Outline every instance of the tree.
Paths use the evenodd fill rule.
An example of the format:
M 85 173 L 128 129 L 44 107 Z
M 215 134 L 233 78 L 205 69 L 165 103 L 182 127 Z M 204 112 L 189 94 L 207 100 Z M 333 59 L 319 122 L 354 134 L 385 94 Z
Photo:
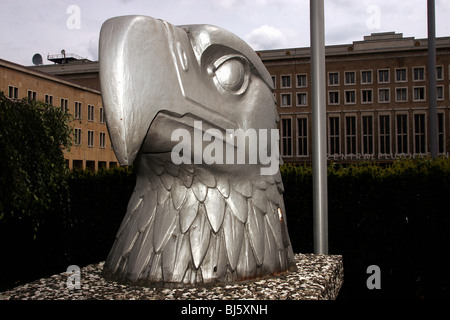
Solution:
M 35 237 L 42 219 L 52 211 L 67 207 L 68 192 L 66 176 L 67 170 L 64 157 L 63 150 L 71 146 L 72 129 L 70 125 L 71 117 L 56 107 L 37 101 L 25 99 L 21 100 L 11 100 L 0 91 L 0 224 L 6 225 L 10 222 L 19 220 L 27 221 L 34 230 Z

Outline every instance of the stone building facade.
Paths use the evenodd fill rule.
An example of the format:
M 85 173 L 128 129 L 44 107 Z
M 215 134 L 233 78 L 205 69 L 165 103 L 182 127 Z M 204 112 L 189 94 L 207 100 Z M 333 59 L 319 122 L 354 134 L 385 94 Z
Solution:
M 73 118 L 72 125 L 74 129 L 73 146 L 68 150 L 64 150 L 64 155 L 69 168 L 96 170 L 103 167 L 107 168 L 118 165 L 106 126 L 100 91 L 85 85 L 56 76 L 0 59 L 0 91 L 12 99 L 28 98 L 49 103 L 71 114 Z
M 373 34 L 351 44 L 326 47 L 327 141 L 328 158 L 335 161 L 374 160 L 391 160 L 397 158 L 425 156 L 429 153 L 428 124 L 429 117 L 428 58 L 427 39 L 404 38 L 401 34 L 390 32 Z M 276 88 L 274 93 L 277 101 L 277 109 L 280 116 L 280 151 L 285 162 L 311 162 L 312 145 L 311 132 L 312 115 L 311 100 L 311 81 L 310 48 L 295 48 L 289 49 L 258 51 L 259 55 L 272 76 Z M 437 58 L 437 97 L 439 153 L 447 157 L 450 150 L 450 38 L 436 38 Z

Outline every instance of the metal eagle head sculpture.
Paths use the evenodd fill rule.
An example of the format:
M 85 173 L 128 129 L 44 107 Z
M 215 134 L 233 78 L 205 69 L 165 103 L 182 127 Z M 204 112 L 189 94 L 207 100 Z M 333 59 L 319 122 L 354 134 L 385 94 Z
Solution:
M 106 20 L 101 29 L 99 55 L 101 88 L 108 129 L 117 159 L 121 165 L 133 165 L 136 169 L 136 185 L 128 205 L 126 213 L 104 267 L 105 274 L 115 278 L 146 285 L 157 284 L 176 286 L 222 283 L 261 278 L 295 269 L 294 256 L 288 233 L 283 197 L 283 185 L 279 169 L 277 117 L 271 77 L 258 56 L 244 41 L 228 31 L 209 25 L 174 26 L 164 21 L 144 16 L 124 16 Z M 263 137 L 268 131 L 273 133 L 271 138 Z M 277 159 L 274 171 L 272 161 Z

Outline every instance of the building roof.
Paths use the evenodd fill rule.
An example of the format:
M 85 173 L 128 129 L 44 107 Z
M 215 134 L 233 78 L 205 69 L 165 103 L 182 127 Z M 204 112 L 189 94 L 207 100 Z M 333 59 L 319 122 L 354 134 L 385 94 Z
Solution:
M 30 69 L 39 70 L 56 75 L 62 75 L 60 76 L 70 75 L 92 73 L 99 73 L 99 61 L 83 61 L 83 62 L 63 64 L 54 64 L 34 66 L 29 67 Z
M 101 94 L 101 92 L 95 88 L 83 85 L 75 81 L 68 80 L 52 73 L 45 72 L 37 68 L 23 66 L 6 60 L 0 59 L 0 67 L 4 67 L 12 69 L 47 80 L 53 81 L 80 89 L 88 91 L 99 94 Z M 98 68 L 97 71 L 98 73 Z
M 404 38 L 402 33 L 388 32 L 381 33 L 373 33 L 369 36 L 365 36 L 363 41 L 355 41 L 351 44 L 330 45 L 325 47 L 325 52 L 326 56 L 376 53 L 385 52 L 396 52 L 408 50 L 426 50 L 428 47 L 428 39 L 416 39 L 413 37 L 408 37 Z M 303 47 L 301 48 L 280 49 L 270 50 L 265 50 L 257 51 L 262 60 L 266 61 L 283 59 L 302 58 L 310 58 L 310 47 Z M 436 39 L 436 48 L 450 48 L 450 37 L 441 37 Z

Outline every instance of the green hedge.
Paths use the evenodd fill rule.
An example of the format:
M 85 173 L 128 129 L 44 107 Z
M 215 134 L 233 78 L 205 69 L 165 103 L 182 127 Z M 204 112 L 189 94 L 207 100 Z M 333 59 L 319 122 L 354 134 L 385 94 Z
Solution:
M 343 295 L 359 298 L 365 297 L 376 298 L 425 298 L 449 296 L 449 288 L 450 282 L 448 274 L 442 267 L 450 242 L 450 161 L 446 159 L 430 160 L 399 160 L 391 165 L 377 165 L 369 163 L 347 166 L 330 165 L 328 169 L 328 200 L 329 246 L 330 254 L 343 254 L 345 277 Z M 285 165 L 282 169 L 285 187 L 285 200 L 291 239 L 296 252 L 313 252 L 312 191 L 312 171 L 310 166 Z M 365 274 L 367 267 L 373 264 L 381 268 L 382 290 L 368 290 L 365 281 L 369 275 Z
M 445 159 L 429 160 L 399 161 L 389 165 L 366 163 L 348 166 L 330 165 L 328 169 L 328 194 L 329 242 L 330 254 L 343 254 L 344 266 L 344 283 L 339 298 L 349 298 L 412 299 L 449 297 L 450 280 L 446 268 L 446 256 L 450 242 L 450 161 Z M 118 168 L 96 172 L 73 172 L 67 175 L 70 196 L 67 206 L 68 210 L 63 219 L 47 219 L 40 230 L 37 239 L 24 235 L 33 231 L 23 227 L 23 221 L 2 231 L 12 233 L 14 246 L 9 245 L 14 257 L 10 264 L 3 262 L 1 275 L 9 275 L 20 269 L 22 280 L 24 270 L 34 269 L 35 277 L 64 271 L 70 263 L 81 266 L 104 260 L 111 247 L 116 233 L 125 213 L 127 204 L 135 184 L 135 176 L 132 169 Z M 308 253 L 313 252 L 312 170 L 310 166 L 285 164 L 281 169 L 285 190 L 285 203 L 288 216 L 288 227 L 295 252 Z M 366 287 L 367 269 L 371 265 L 378 265 L 381 270 L 381 290 L 370 290 Z
M 59 208 L 59 214 L 55 214 L 56 208 L 48 211 L 41 218 L 37 232 L 33 228 L 34 220 L 27 216 L 6 222 L 0 223 L 0 239 L 1 247 L 4 258 L 0 267 L 0 291 L 10 287 L 65 271 L 69 265 L 75 264 L 81 266 L 105 260 L 114 240 L 115 235 L 126 211 L 127 204 L 135 183 L 135 177 L 132 169 L 126 168 L 117 168 L 109 170 L 101 170 L 95 173 L 88 171 L 74 171 L 66 174 L 64 180 L 68 187 L 68 194 L 63 208 Z
M 68 178 L 70 194 L 70 215 L 66 221 L 70 229 L 68 242 L 70 243 L 70 259 L 76 264 L 83 265 L 89 263 L 94 263 L 100 261 L 104 261 L 113 243 L 115 235 L 126 212 L 127 205 L 135 184 L 135 176 L 132 168 L 115 168 L 108 170 L 101 170 L 95 173 L 88 171 L 75 171 L 70 174 Z

